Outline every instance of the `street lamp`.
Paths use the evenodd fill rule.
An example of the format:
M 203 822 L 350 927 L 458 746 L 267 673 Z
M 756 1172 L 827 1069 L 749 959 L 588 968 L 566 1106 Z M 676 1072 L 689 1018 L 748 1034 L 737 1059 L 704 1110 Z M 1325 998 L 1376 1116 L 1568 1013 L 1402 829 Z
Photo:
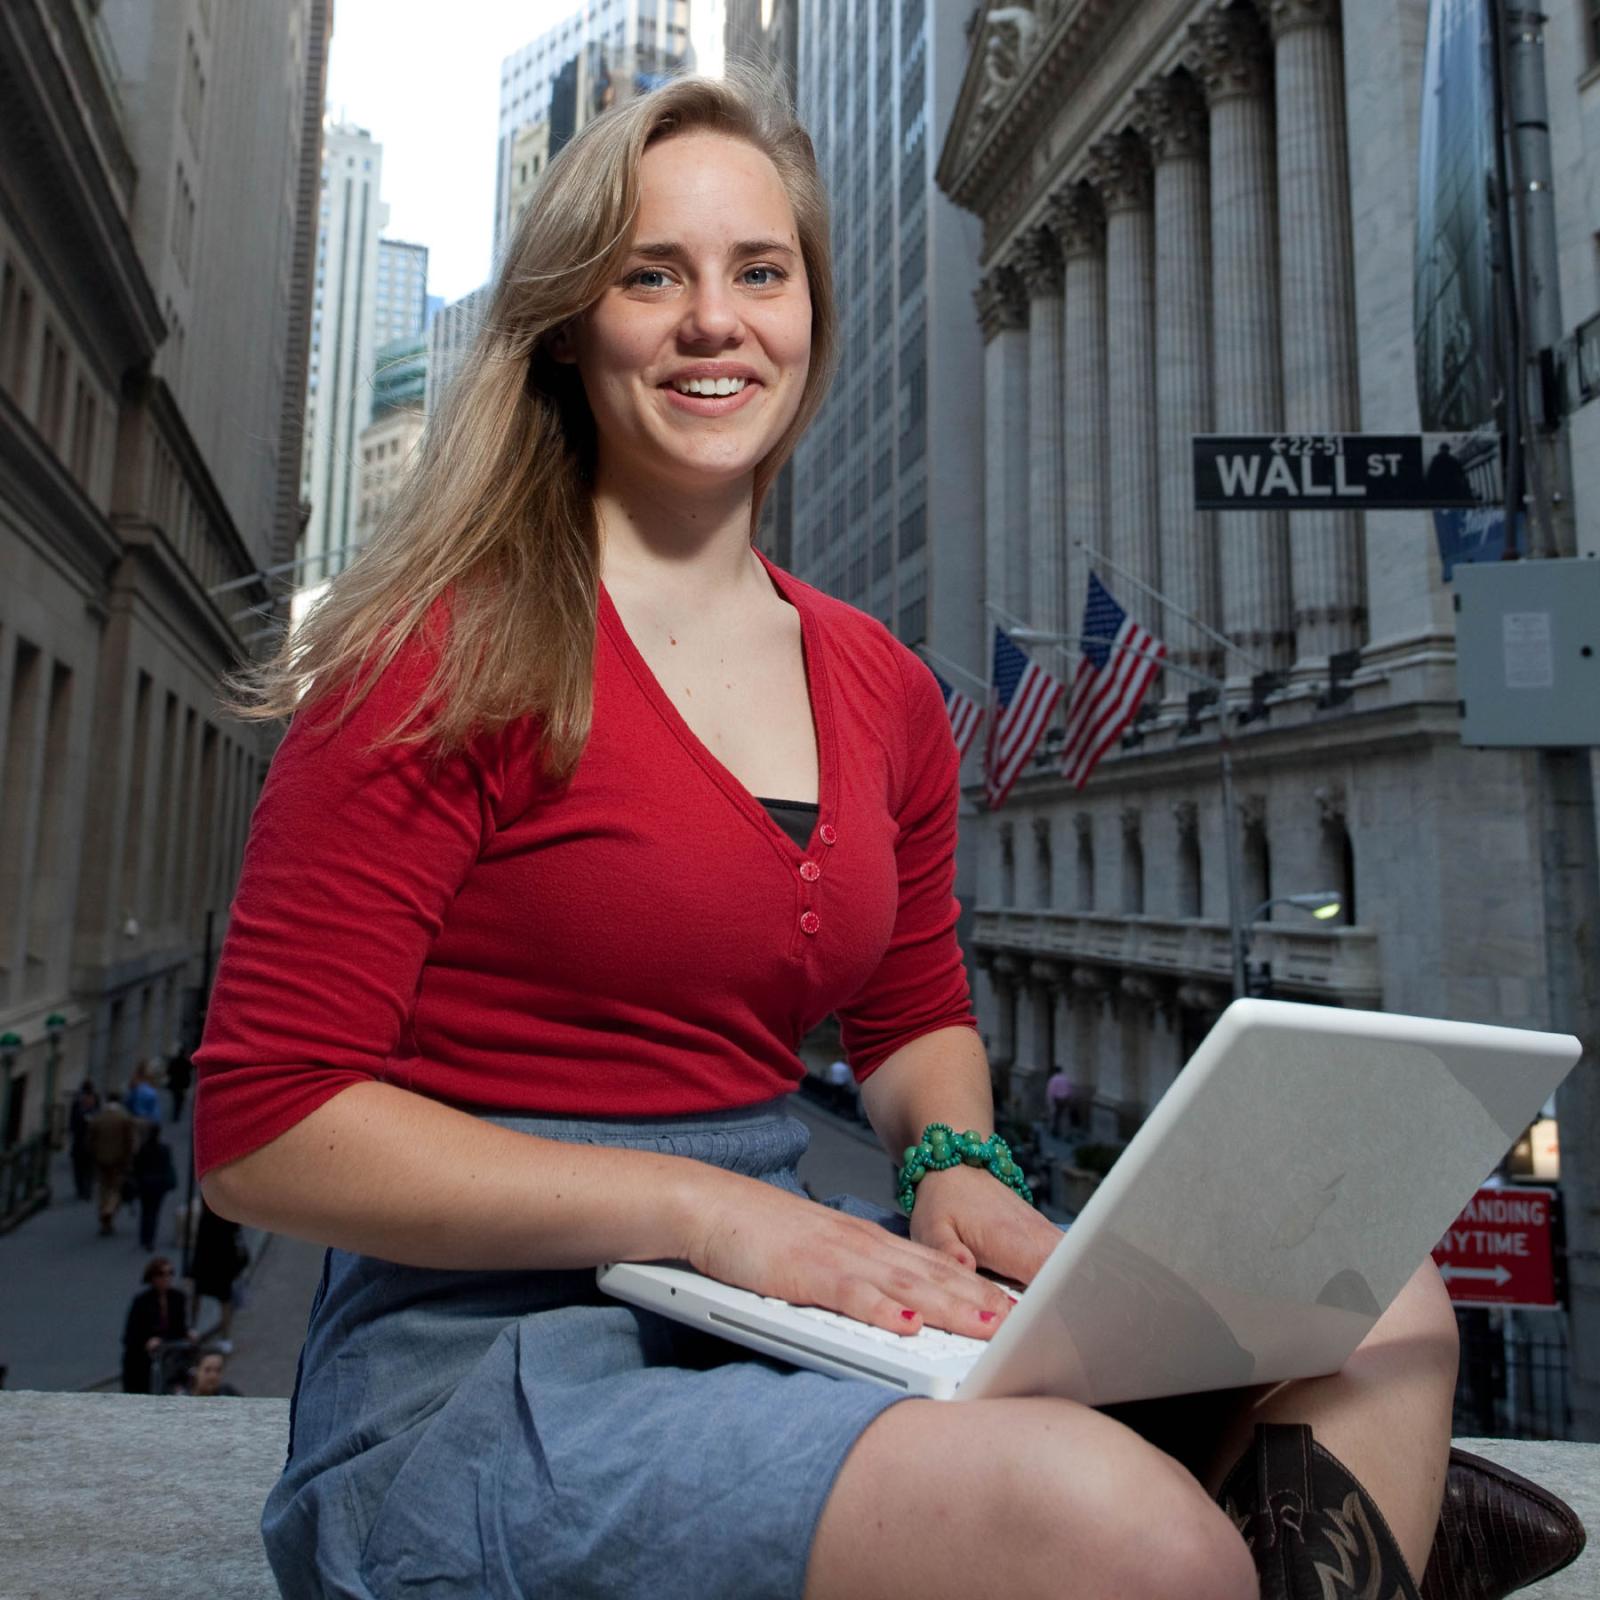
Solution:
M 1249 994 L 1249 950 L 1252 928 L 1276 905 L 1287 905 L 1306 912 L 1318 921 L 1327 921 L 1339 915 L 1343 908 L 1342 897 L 1336 891 L 1316 891 L 1266 899 L 1257 906 L 1246 923 L 1234 927 L 1234 945 L 1235 999 Z

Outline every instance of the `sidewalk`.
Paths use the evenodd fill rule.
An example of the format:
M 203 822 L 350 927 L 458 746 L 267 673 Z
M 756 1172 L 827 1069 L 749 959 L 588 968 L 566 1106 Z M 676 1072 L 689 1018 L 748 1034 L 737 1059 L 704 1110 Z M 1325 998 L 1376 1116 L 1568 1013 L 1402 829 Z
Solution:
M 149 1256 L 138 1244 L 138 1207 L 125 1205 L 117 1214 L 113 1237 L 99 1236 L 94 1202 L 76 1199 L 69 1153 L 61 1151 L 51 1165 L 51 1203 L 0 1237 L 0 1282 L 7 1286 L 0 1298 L 0 1366 L 7 1367 L 7 1389 L 74 1390 L 120 1386 L 121 1332 L 131 1299 L 142 1288 L 141 1275 Z M 180 1184 L 163 1204 L 154 1252 L 169 1255 L 181 1269 L 181 1251 L 176 1242 L 177 1215 L 188 1196 L 189 1111 L 194 1099 L 189 1095 L 181 1123 L 163 1122 L 162 1136 L 172 1149 Z M 245 1233 L 253 1258 L 260 1249 L 260 1236 Z M 203 1309 L 208 1322 L 215 1319 L 216 1303 L 207 1299 Z M 163 1114 L 170 1112 L 170 1098 L 162 1091 Z

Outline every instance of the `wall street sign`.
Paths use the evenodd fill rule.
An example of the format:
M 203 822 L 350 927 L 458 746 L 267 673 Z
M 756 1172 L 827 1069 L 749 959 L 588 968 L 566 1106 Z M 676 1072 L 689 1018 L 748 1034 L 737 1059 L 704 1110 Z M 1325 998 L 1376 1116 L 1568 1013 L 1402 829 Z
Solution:
M 1491 507 L 1501 503 L 1499 439 L 1490 432 L 1411 435 L 1343 434 L 1193 435 L 1195 507 L 1202 510 L 1243 510 L 1434 509 Z

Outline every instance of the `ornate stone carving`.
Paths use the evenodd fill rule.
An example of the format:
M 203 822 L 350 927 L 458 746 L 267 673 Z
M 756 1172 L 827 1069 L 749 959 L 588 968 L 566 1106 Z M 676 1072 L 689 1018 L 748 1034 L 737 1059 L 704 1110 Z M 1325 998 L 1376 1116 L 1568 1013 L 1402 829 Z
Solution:
M 1264 833 L 1266 828 L 1266 797 L 1260 793 L 1241 797 L 1237 808 L 1242 831 L 1246 833 Z
M 1275 39 L 1299 27 L 1311 26 L 1332 27 L 1338 22 L 1340 9 L 1339 0 L 1265 0 L 1266 13 Z
M 1118 988 L 1123 995 L 1136 1001 L 1147 1004 L 1153 1004 L 1161 998 L 1162 986 L 1156 978 L 1142 973 L 1125 973 L 1121 976 Z
M 983 18 L 984 35 L 983 54 L 984 85 L 973 118 L 975 130 L 988 123 L 1009 97 L 1037 48 L 1039 23 L 1031 8 L 1022 4 L 994 7 Z
M 1059 962 L 1046 958 L 1035 958 L 1028 964 L 1027 977 L 1032 985 L 1053 991 L 1063 984 L 1065 977 L 1064 970 Z
M 1107 989 L 1111 977 L 1105 968 L 1090 966 L 1073 966 L 1070 971 L 1070 981 L 1073 987 L 1092 993 L 1099 993 Z
M 1059 296 L 1063 293 L 1064 269 L 1062 256 L 1053 232 L 1047 226 L 1029 229 L 1018 242 L 1014 255 L 1018 273 L 1030 298 Z
M 1271 41 L 1256 12 L 1248 6 L 1218 6 L 1189 27 L 1183 62 L 1198 81 L 1211 103 L 1233 96 L 1266 94 L 1270 88 Z
M 1047 216 L 1063 258 L 1097 254 L 1105 248 L 1105 222 L 1103 210 L 1093 189 L 1086 183 L 1078 182 L 1056 191 L 1050 196 L 1047 206 Z
M 1035 839 L 1036 849 L 1048 851 L 1051 843 L 1051 819 L 1047 816 L 1037 816 L 1032 819 L 1032 826 Z
M 1027 296 L 1020 279 L 1011 265 L 1002 263 L 983 275 L 974 294 L 982 334 L 986 343 L 1003 330 L 1025 328 L 1027 321 Z
M 1139 138 L 1129 131 L 1102 138 L 1090 147 L 1090 165 L 1087 180 L 1094 186 L 1107 213 L 1150 206 L 1152 198 L 1152 172 L 1147 152 Z
M 1205 153 L 1209 119 L 1205 99 L 1191 75 L 1181 71 L 1135 90 L 1134 125 L 1144 140 L 1153 160 L 1157 163 L 1170 159 L 1201 158 Z
M 1141 841 L 1143 814 L 1140 808 L 1131 806 L 1123 807 L 1120 813 L 1121 830 L 1125 841 L 1136 845 Z
M 994 954 L 990 967 L 992 981 L 999 985 L 1008 985 L 1014 983 L 1019 971 L 1018 959 L 1009 952 L 999 951 Z
M 1093 835 L 1093 814 L 1087 811 L 1079 811 L 1073 815 L 1073 826 L 1080 845 L 1092 845 Z
M 1345 789 L 1340 783 L 1317 787 L 1313 793 L 1318 807 L 1321 826 L 1342 828 L 1346 825 L 1347 813 L 1347 801 Z
M 1227 1005 L 1229 997 L 1225 991 L 1216 986 L 1198 982 L 1185 982 L 1178 985 L 1174 998 L 1180 1006 L 1201 1012 L 1220 1011 Z
M 1193 799 L 1180 799 L 1172 802 L 1172 813 L 1177 833 L 1180 839 L 1192 838 L 1198 835 L 1198 805 Z

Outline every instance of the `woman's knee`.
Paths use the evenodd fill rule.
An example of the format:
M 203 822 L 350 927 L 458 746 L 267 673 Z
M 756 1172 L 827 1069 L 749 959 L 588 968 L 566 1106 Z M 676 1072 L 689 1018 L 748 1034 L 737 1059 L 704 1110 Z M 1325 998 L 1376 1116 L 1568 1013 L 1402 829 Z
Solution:
M 1414 1273 L 1376 1324 L 1369 1339 L 1376 1343 L 1402 1341 L 1430 1352 L 1439 1368 L 1447 1368 L 1453 1379 L 1459 1352 L 1459 1330 L 1452 1302 L 1435 1263 L 1429 1257 Z

